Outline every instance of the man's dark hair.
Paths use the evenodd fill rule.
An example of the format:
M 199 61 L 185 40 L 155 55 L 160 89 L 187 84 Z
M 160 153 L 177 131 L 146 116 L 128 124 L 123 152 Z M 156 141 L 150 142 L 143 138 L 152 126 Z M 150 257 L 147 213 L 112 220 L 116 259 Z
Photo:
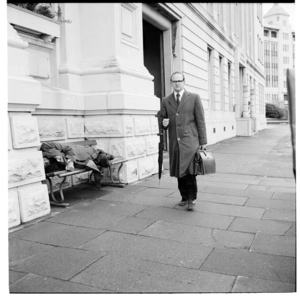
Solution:
M 176 74 L 181 74 L 183 77 L 184 82 L 185 80 L 185 78 L 183 73 L 177 71 L 173 73 L 170 78 L 170 81 L 172 81 L 172 76 Z

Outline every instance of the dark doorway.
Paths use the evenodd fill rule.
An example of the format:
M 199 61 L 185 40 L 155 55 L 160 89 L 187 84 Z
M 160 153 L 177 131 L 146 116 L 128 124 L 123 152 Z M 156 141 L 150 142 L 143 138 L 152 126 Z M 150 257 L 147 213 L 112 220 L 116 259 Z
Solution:
M 164 54 L 163 45 L 163 32 L 159 29 L 143 19 L 143 39 L 144 61 L 144 65 L 148 70 L 150 74 L 154 76 L 154 93 L 160 100 L 165 96 L 164 75 L 164 59 L 163 52 Z M 167 131 L 164 131 L 164 150 L 167 150 L 168 146 L 167 145 Z
M 163 78 L 164 80 L 163 59 L 163 46 L 162 31 L 149 23 L 143 19 L 143 37 L 144 59 L 144 64 L 150 73 L 150 74 L 154 76 L 154 93 L 157 97 L 161 99 L 165 96 L 164 93 L 164 85 Z

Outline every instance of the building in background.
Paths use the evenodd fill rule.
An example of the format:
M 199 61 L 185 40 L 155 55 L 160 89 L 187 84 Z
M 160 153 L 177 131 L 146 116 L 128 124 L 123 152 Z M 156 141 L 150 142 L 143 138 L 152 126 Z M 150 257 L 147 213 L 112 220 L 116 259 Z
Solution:
M 286 105 L 288 100 L 287 95 L 287 83 L 286 70 L 290 68 L 295 68 L 295 31 L 293 31 L 289 23 L 289 14 L 277 4 L 273 4 L 275 5 L 268 11 L 264 17 L 264 59 L 266 83 L 265 84 L 265 101 L 268 103 L 272 103 L 282 107 Z
M 158 126 L 155 114 L 159 111 L 161 98 L 171 93 L 170 78 L 173 71 L 182 71 L 186 76 L 186 90 L 200 94 L 205 111 L 209 145 L 236 136 L 249 136 L 266 127 L 264 95 L 264 84 L 262 3 L 59 3 L 52 3 L 53 11 L 61 11 L 61 17 L 52 20 L 8 3 L 8 99 L 9 133 L 8 138 L 9 178 L 9 226 L 11 227 L 49 213 L 50 209 L 47 188 L 42 182 L 45 178 L 42 155 L 38 149 L 42 141 L 69 142 L 89 138 L 96 139 L 100 147 L 110 153 L 123 156 L 128 160 L 120 172 L 123 183 L 132 183 L 157 173 Z M 66 187 L 80 183 L 85 179 L 73 177 L 68 182 Z

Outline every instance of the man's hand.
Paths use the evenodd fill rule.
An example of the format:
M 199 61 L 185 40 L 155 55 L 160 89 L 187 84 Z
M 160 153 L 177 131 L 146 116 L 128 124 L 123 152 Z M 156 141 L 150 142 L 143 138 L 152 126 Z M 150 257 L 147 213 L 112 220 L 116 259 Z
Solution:
M 169 119 L 163 119 L 163 122 L 162 123 L 164 127 L 167 127 L 169 124 Z
M 205 150 L 206 149 L 206 145 L 199 145 L 198 151 L 199 150 Z

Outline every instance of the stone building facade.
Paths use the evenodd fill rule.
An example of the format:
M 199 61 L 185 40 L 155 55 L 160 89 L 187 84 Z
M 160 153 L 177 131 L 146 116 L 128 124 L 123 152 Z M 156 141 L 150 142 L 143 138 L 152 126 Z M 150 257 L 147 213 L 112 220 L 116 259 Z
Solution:
M 159 110 L 161 97 L 171 93 L 170 78 L 173 71 L 182 71 L 186 76 L 186 90 L 200 94 L 205 111 L 209 145 L 238 135 L 247 137 L 266 127 L 264 97 L 262 3 L 256 3 L 100 3 L 62 3 L 51 5 L 55 11 L 60 6 L 64 20 L 71 20 L 71 23 L 46 18 L 8 4 L 8 94 L 9 228 L 50 213 L 50 209 L 42 157 L 39 147 L 42 141 L 54 141 L 63 142 L 96 139 L 99 147 L 113 154 L 122 156 L 128 160 L 120 174 L 124 183 L 132 183 L 157 173 L 158 124 L 155 115 Z M 80 183 L 86 179 L 87 175 L 83 177 L 68 179 L 66 187 Z
M 286 69 L 295 68 L 295 33 L 289 23 L 289 14 L 277 4 L 273 4 L 275 5 L 268 11 L 264 17 L 264 58 L 266 82 L 265 87 L 265 101 L 268 103 L 272 103 L 283 107 L 288 100 L 287 93 L 287 84 Z

